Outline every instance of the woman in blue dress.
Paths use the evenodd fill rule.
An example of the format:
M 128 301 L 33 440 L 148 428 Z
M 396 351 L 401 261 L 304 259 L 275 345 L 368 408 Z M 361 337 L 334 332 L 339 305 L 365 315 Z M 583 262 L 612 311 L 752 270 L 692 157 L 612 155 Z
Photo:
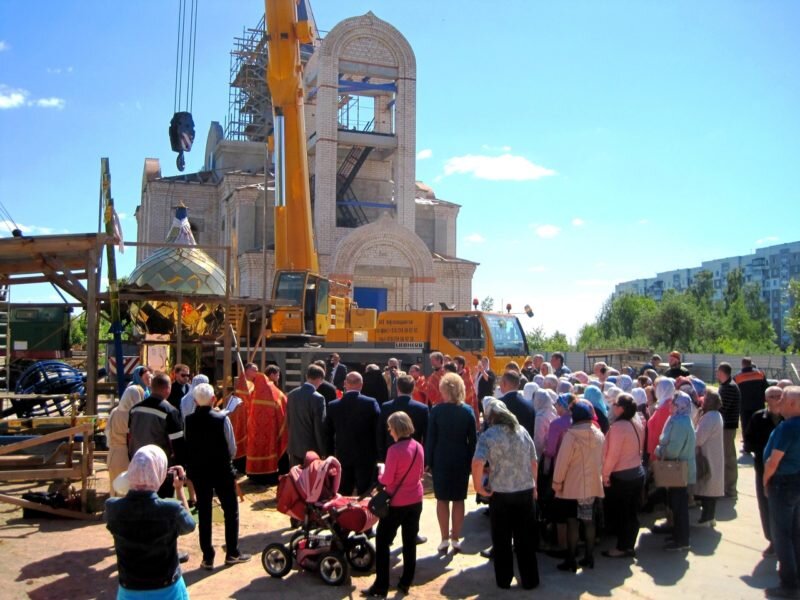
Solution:
M 425 453 L 427 465 L 432 473 L 434 492 L 437 502 L 437 516 L 442 538 L 437 550 L 445 554 L 451 545 L 455 553 L 461 550 L 460 540 L 465 511 L 464 504 L 477 436 L 474 413 L 468 405 L 464 404 L 465 388 L 462 378 L 453 372 L 442 376 L 439 388 L 443 402 L 432 408 L 427 432 Z

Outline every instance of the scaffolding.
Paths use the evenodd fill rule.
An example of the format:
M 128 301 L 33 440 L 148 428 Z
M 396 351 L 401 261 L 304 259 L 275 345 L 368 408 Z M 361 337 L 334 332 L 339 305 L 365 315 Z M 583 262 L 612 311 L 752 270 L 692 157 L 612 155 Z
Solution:
M 244 28 L 242 35 L 234 38 L 234 45 L 230 55 L 229 106 L 225 132 L 226 139 L 236 141 L 249 141 L 265 143 L 273 130 L 271 97 L 266 82 L 266 70 L 268 62 L 268 47 L 266 36 L 265 20 L 263 16 L 254 28 Z M 301 59 L 304 66 L 313 53 L 316 45 L 301 45 Z

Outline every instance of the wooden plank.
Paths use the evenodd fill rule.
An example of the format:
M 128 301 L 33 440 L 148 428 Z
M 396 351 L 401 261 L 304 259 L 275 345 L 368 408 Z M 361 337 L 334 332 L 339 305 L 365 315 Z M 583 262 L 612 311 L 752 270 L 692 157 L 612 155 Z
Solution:
M 2 502 L 51 514 L 72 518 L 83 520 L 102 520 L 102 514 L 93 514 L 65 509 L 54 508 L 46 505 L 18 498 L 4 494 L 0 494 L 0 502 Z
M 0 471 L 0 481 L 40 481 L 64 479 L 76 480 L 82 478 L 82 470 L 80 466 L 76 466 L 71 468 L 57 468 L 35 469 Z
M 45 457 L 38 455 L 29 455 L 19 456 L 13 455 L 11 456 L 0 456 L 0 470 L 15 467 L 30 467 L 43 466 L 45 463 Z
M 63 438 L 73 436 L 79 434 L 90 435 L 94 427 L 90 424 L 84 424 L 78 426 L 63 430 L 43 435 L 36 438 L 4 446 L 0 446 L 0 455 L 10 454 L 14 452 Z

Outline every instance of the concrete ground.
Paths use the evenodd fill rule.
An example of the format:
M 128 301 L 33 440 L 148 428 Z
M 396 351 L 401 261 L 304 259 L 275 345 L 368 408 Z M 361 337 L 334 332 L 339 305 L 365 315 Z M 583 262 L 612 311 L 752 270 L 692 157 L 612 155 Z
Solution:
M 638 558 L 633 562 L 603 558 L 598 551 L 610 547 L 612 540 L 605 539 L 598 548 L 595 569 L 568 575 L 555 569 L 558 560 L 539 553 L 541 586 L 532 593 L 523 593 L 516 585 L 506 592 L 495 588 L 492 566 L 478 552 L 489 545 L 488 517 L 470 499 L 464 531 L 463 554 L 441 556 L 435 551 L 439 540 L 434 498 L 426 496 L 420 531 L 430 540 L 418 548 L 417 577 L 410 598 L 517 598 L 534 596 L 557 599 L 596 598 L 603 597 L 657 599 L 684 595 L 688 598 L 724 598 L 728 600 L 763 597 L 763 588 L 777 584 L 776 559 L 760 557 L 766 543 L 761 533 L 754 491 L 752 460 L 742 456 L 739 471 L 739 499 L 719 501 L 716 529 L 692 529 L 692 549 L 687 555 L 662 552 L 663 539 L 643 528 L 638 544 Z M 116 566 L 111 536 L 102 523 L 83 523 L 67 520 L 22 520 L 20 509 L 0 504 L 0 580 L 5 589 L 0 597 L 40 600 L 114 598 L 116 590 Z M 275 511 L 274 488 L 245 486 L 246 499 L 241 505 L 240 548 L 255 555 L 251 562 L 210 572 L 199 569 L 201 557 L 195 532 L 180 539 L 180 548 L 190 552 L 190 561 L 184 567 L 184 576 L 192 598 L 260 598 L 268 595 L 283 598 L 303 598 L 311 596 L 316 600 L 355 598 L 372 583 L 373 575 L 356 574 L 343 587 L 327 587 L 316 574 L 294 570 L 282 580 L 270 578 L 260 564 L 260 552 L 270 541 L 287 539 L 286 517 Z M 221 521 L 213 526 L 219 561 L 224 536 Z M 18 492 L 27 486 L 3 486 L 4 493 Z M 399 549 L 394 549 L 393 566 L 399 562 Z M 396 583 L 400 570 L 394 568 L 391 582 Z M 698 520 L 698 509 L 691 509 L 692 522 Z M 98 472 L 98 479 L 103 482 L 105 471 Z

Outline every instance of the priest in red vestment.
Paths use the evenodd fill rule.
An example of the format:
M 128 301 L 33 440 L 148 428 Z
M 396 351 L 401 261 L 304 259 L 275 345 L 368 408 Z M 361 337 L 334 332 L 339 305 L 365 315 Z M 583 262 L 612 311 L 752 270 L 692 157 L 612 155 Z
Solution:
M 277 473 L 279 460 L 286 450 L 288 443 L 288 433 L 285 420 L 286 397 L 264 373 L 255 373 L 252 379 L 253 387 L 248 417 L 246 473 L 250 476 L 262 476 Z

